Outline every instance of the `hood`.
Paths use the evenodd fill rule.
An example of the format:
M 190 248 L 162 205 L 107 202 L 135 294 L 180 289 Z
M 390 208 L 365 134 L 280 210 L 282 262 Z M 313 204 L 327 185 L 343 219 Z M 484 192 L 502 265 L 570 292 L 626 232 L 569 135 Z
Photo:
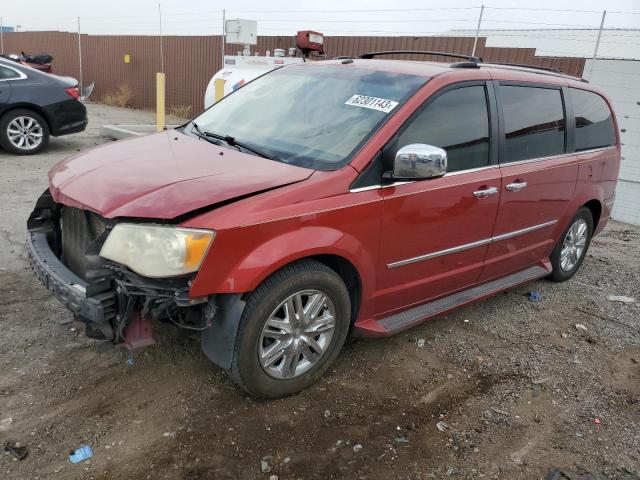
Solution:
M 170 219 L 210 205 L 300 181 L 309 177 L 314 171 L 240 152 L 234 149 L 220 147 L 203 140 L 191 137 L 174 130 L 164 132 L 130 140 L 120 141 L 96 148 L 59 163 L 49 173 L 50 192 L 56 202 L 93 211 L 107 218 L 120 217 L 134 217 Z

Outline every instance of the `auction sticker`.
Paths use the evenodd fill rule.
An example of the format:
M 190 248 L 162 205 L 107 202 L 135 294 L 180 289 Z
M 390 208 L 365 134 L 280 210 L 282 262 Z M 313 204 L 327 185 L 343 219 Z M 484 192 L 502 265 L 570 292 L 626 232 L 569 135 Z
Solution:
M 380 111 L 388 113 L 394 109 L 398 104 L 398 102 L 382 98 L 360 95 L 354 95 L 344 103 L 347 105 L 356 106 Z

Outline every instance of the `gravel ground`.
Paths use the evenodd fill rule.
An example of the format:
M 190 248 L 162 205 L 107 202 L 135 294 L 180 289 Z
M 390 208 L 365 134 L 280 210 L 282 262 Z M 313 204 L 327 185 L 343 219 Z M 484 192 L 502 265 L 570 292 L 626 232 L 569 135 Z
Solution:
M 277 401 L 259 402 L 246 397 L 224 373 L 204 358 L 197 339 L 183 336 L 169 325 L 160 328 L 161 343 L 131 357 L 122 349 L 85 338 L 81 327 L 36 280 L 27 266 L 24 247 L 25 221 L 38 195 L 46 188 L 46 172 L 55 162 L 80 150 L 108 141 L 99 135 L 99 123 L 152 123 L 150 113 L 90 105 L 90 128 L 84 133 L 53 140 L 49 150 L 35 157 L 19 158 L 0 153 L 0 285 L 0 445 L 10 439 L 30 447 L 28 457 L 21 461 L 0 452 L 0 479 L 209 479 L 296 478 L 403 479 L 453 478 L 540 479 L 556 467 L 577 479 L 639 479 L 640 460 L 640 228 L 614 222 L 595 240 L 579 273 L 563 285 L 540 281 L 460 310 L 390 339 L 350 343 L 326 377 L 301 394 Z M 93 446 L 94 458 L 74 466 L 67 459 L 68 452 L 84 443 Z M 635 304 L 614 303 L 606 300 L 609 294 L 636 297 Z M 533 289 L 540 292 L 541 300 L 533 303 L 526 294 Z

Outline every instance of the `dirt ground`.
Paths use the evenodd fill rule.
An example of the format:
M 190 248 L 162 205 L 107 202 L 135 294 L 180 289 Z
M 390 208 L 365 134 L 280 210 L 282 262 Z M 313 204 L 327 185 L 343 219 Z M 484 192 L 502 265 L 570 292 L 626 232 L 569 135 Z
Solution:
M 261 402 L 246 397 L 221 370 L 204 358 L 197 339 L 183 336 L 169 325 L 160 329 L 161 343 L 129 358 L 125 350 L 85 338 L 79 325 L 36 280 L 27 266 L 24 247 L 25 221 L 38 195 L 46 188 L 46 172 L 56 161 L 107 140 L 99 135 L 100 123 L 151 123 L 150 113 L 90 105 L 90 128 L 84 133 L 54 140 L 46 153 L 24 159 L 0 153 L 0 446 L 9 439 L 29 447 L 28 457 L 19 462 L 7 453 L 0 453 L 0 479 L 287 479 L 427 479 L 432 478 L 543 479 L 552 468 L 562 468 L 576 479 L 639 479 L 640 462 L 640 228 L 614 222 L 594 242 L 578 275 L 563 285 L 540 281 L 466 308 L 389 339 L 354 342 L 346 347 L 335 365 L 321 381 L 301 394 L 277 401 Z M 83 444 L 91 445 L 95 453 L 90 461 L 71 465 L 67 453 Z M 606 300 L 609 294 L 636 297 L 635 304 L 616 303 Z M 528 291 L 539 291 L 541 299 L 535 303 L 528 298 Z

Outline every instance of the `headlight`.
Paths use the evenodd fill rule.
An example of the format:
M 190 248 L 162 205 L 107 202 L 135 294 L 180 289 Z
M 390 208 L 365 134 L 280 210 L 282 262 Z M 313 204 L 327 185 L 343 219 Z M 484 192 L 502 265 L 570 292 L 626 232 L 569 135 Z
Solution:
M 215 235 L 215 231 L 184 228 L 133 224 L 117 224 L 109 234 L 101 249 L 100 256 L 126 266 L 141 275 L 148 277 L 167 277 L 181 275 L 197 271 Z

